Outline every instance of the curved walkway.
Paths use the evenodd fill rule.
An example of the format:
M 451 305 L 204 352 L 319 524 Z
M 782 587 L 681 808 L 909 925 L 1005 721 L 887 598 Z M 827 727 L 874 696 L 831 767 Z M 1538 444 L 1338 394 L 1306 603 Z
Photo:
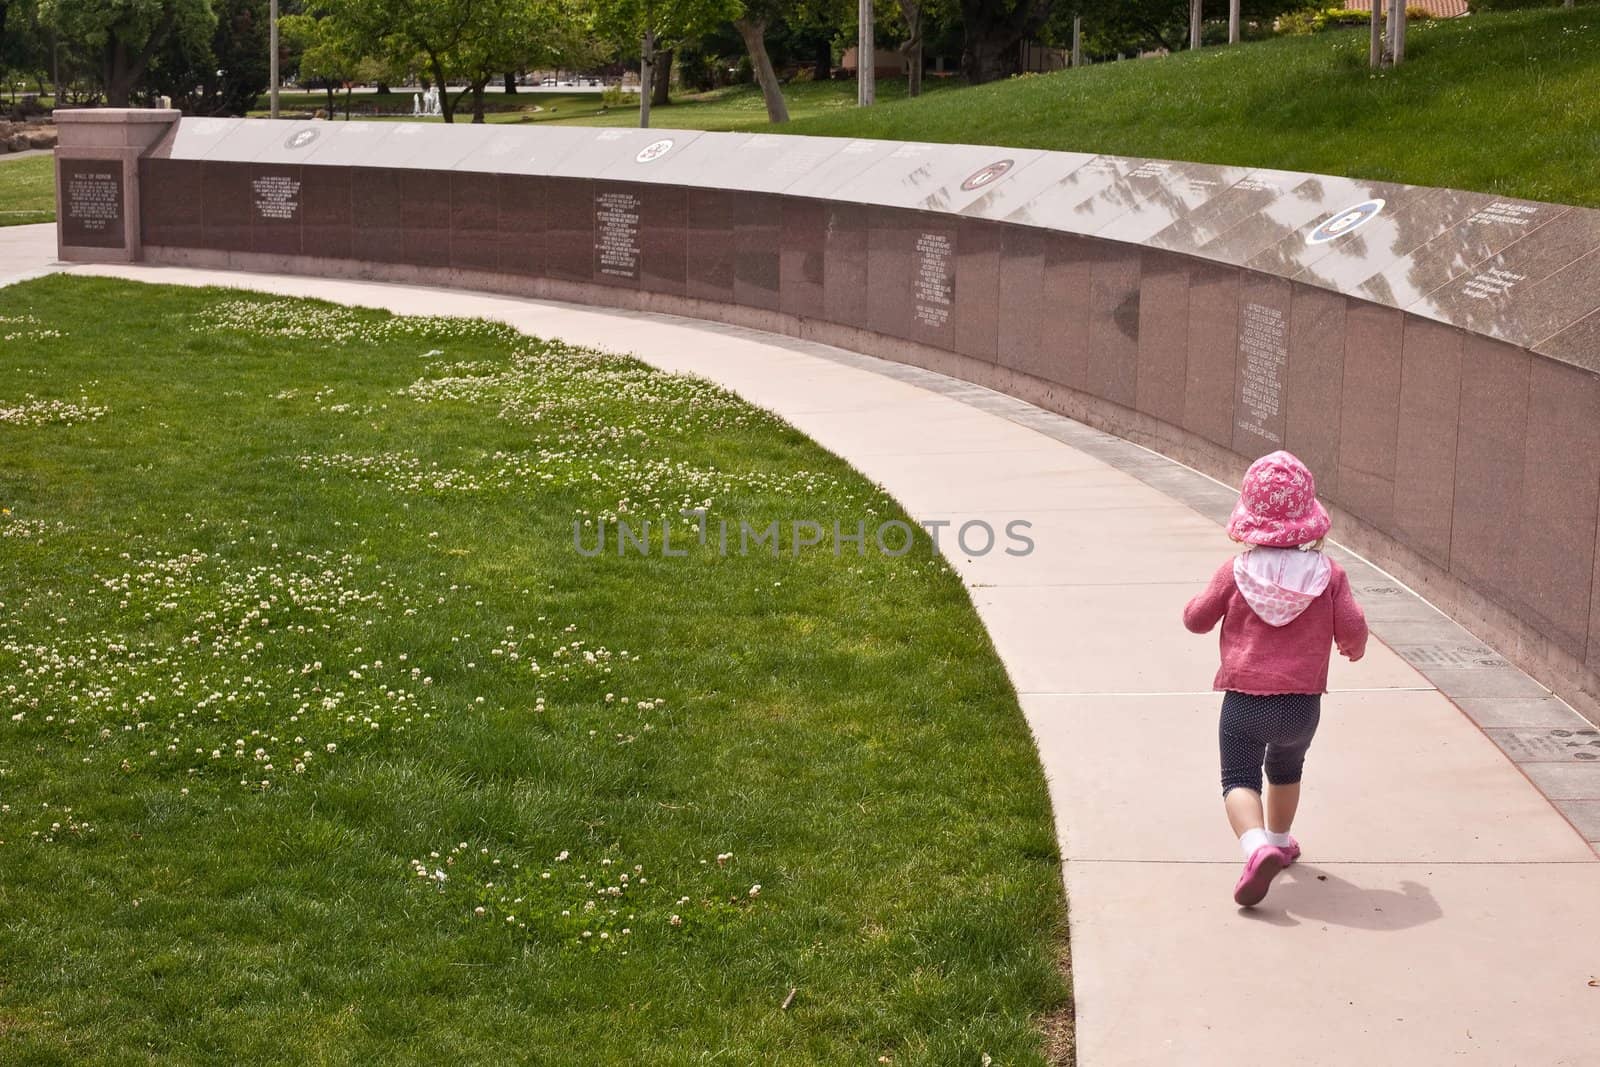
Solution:
M 175 284 L 224 284 L 400 311 L 494 317 L 528 332 L 634 354 L 663 369 L 703 374 L 778 414 L 885 486 L 919 519 L 1030 519 L 1037 550 L 1028 557 L 967 557 L 944 539 L 1018 691 L 1051 783 L 1069 897 L 1079 1060 L 1082 1065 L 1407 1064 L 1579 1065 L 1594 1062 L 1600 1001 L 1600 859 L 1564 816 L 1508 756 L 1588 724 L 1388 577 L 1341 553 L 1379 638 L 1363 663 L 1335 665 L 1297 832 L 1307 852 L 1255 912 L 1237 910 L 1229 895 L 1240 862 L 1217 800 L 1213 639 L 1187 635 L 1177 615 L 1230 549 L 1220 529 L 1232 492 L 1156 455 L 997 394 L 927 372 L 790 339 L 680 319 L 383 284 L 141 267 L 79 267 L 72 271 Z M 1566 770 L 1591 770 L 1556 753 L 1541 772 L 1551 797 L 1571 788 Z M 1600 811 L 1566 805 L 1577 826 L 1600 840 Z M 0 260 L 0 281 L 47 265 Z

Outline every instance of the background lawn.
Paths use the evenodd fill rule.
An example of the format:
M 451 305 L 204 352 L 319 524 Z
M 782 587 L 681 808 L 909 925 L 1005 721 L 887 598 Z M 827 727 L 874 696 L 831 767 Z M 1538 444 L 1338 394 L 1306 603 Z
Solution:
M 716 522 L 812 520 L 873 523 L 902 513 L 883 494 L 792 429 L 708 384 L 473 321 L 405 319 L 302 301 L 56 276 L 0 290 L 0 772 L 0 1027 L 7 1063 L 850 1064 L 1038 1064 L 1063 1041 L 1065 925 L 1057 847 L 1041 770 L 1013 692 L 960 583 L 921 536 L 907 556 L 716 552 Z M 652 525 L 652 554 L 581 556 L 572 537 L 619 513 Z M 659 554 L 660 521 L 695 505 L 710 508 L 707 546 L 674 528 L 675 559 Z
M 14 158 L 0 157 L 0 225 L 18 225 L 55 221 L 54 159 L 51 154 Z

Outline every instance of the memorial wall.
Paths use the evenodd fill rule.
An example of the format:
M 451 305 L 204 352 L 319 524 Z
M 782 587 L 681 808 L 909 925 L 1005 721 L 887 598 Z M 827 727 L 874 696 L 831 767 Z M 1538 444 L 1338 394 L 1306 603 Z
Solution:
M 992 147 L 661 130 L 185 119 L 135 110 L 130 121 L 164 124 L 138 153 L 135 176 L 113 173 L 71 121 L 62 123 L 60 233 L 64 259 L 114 258 L 422 282 L 686 314 L 803 336 L 964 377 L 1112 431 L 1232 481 L 1257 454 L 1285 446 L 1309 462 L 1340 521 L 1337 536 L 1393 571 L 1581 706 L 1600 702 L 1600 211 L 1475 193 L 1262 169 Z M 112 247 L 124 219 L 133 237 Z

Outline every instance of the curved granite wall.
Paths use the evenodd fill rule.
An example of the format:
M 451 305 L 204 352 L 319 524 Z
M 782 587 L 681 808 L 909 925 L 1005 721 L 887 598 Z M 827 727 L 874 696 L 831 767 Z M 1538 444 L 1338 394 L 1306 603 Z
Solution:
M 170 112 L 62 113 L 60 234 L 64 259 L 127 259 L 416 281 L 680 313 L 799 335 L 945 371 L 1010 393 L 1136 440 L 1231 481 L 1256 454 L 1286 446 L 1310 462 L 1341 523 L 1337 532 L 1592 713 L 1600 700 L 1600 271 L 1600 211 L 1476 194 L 1279 171 L 1001 148 L 658 130 L 182 119 Z

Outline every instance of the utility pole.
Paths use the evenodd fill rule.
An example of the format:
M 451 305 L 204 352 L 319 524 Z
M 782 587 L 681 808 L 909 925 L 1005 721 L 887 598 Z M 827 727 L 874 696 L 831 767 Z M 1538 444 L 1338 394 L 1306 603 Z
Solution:
M 1202 6 L 1203 0 L 1190 0 L 1190 39 L 1189 46 L 1192 50 L 1201 48 L 1202 28 Z
M 1389 51 L 1391 64 L 1397 66 L 1403 61 L 1404 57 L 1407 22 L 1405 6 L 1405 0 L 1391 0 L 1389 15 Z
M 1239 44 L 1241 37 L 1241 0 L 1230 0 L 1229 11 L 1229 29 L 1228 44 Z
M 269 11 L 269 27 L 270 107 L 270 117 L 276 121 L 280 116 L 279 30 L 278 23 L 279 13 L 278 0 L 270 0 Z
M 865 107 L 875 103 L 875 39 L 873 23 L 873 0 L 859 0 L 858 11 L 857 77 L 858 83 L 858 106 Z
M 1071 55 L 1071 66 L 1076 69 L 1082 65 L 1082 38 L 1081 15 L 1075 14 L 1073 20 Z

